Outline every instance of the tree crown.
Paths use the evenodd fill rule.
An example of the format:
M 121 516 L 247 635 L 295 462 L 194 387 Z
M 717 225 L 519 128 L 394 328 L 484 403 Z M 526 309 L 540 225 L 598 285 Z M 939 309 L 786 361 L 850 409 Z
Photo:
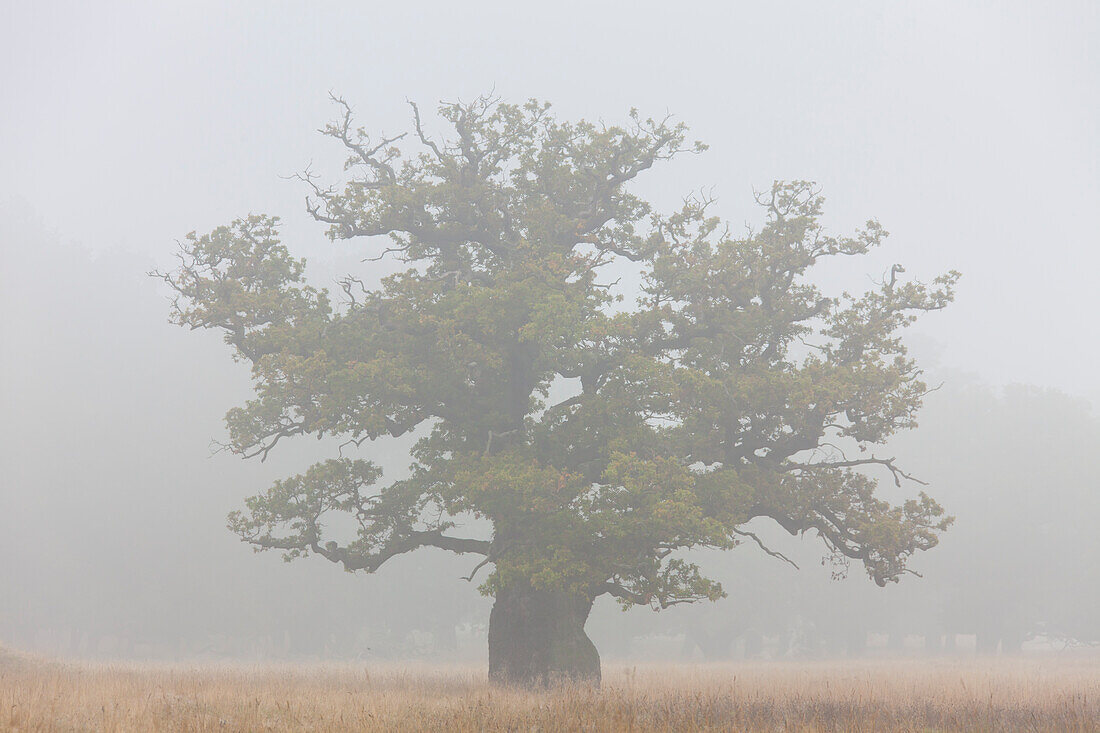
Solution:
M 811 282 L 815 265 L 827 258 L 865 254 L 887 235 L 874 220 L 852 236 L 830 236 L 820 224 L 823 198 L 808 182 L 777 183 L 757 199 L 766 214 L 762 228 L 736 236 L 712 212 L 713 200 L 695 196 L 667 216 L 627 190 L 631 181 L 658 163 L 705 146 L 687 143 L 684 125 L 631 113 L 625 126 L 559 121 L 542 102 L 515 105 L 482 98 L 439 108 L 454 136 L 438 141 L 426 135 L 415 104 L 409 134 L 375 139 L 353 125 L 351 107 L 337 98 L 341 117 L 322 131 L 348 150 L 346 182 L 326 188 L 307 172 L 307 209 L 333 239 L 390 237 L 376 257 L 398 258 L 409 266 L 372 288 L 349 274 L 339 300 L 305 282 L 305 265 L 279 241 L 277 218 L 252 215 L 204 235 L 187 235 L 176 271 L 159 274 L 176 293 L 172 319 L 183 326 L 221 329 L 238 357 L 251 363 L 256 397 L 228 413 L 229 447 L 243 456 L 266 456 L 283 437 L 342 435 L 357 445 L 419 430 L 410 477 L 379 487 L 381 472 L 369 461 L 337 457 L 272 486 L 230 517 L 230 527 L 257 548 L 283 550 L 288 558 L 316 553 L 351 570 L 373 571 L 392 556 L 424 546 L 481 554 L 493 568 L 483 587 L 489 593 L 513 583 L 615 596 L 623 603 L 659 607 L 723 594 L 681 551 L 761 541 L 745 524 L 768 516 L 792 534 L 815 530 L 837 557 L 859 559 L 879 585 L 898 579 L 914 551 L 931 548 L 950 520 L 925 493 L 897 507 L 880 499 L 863 467 L 878 466 L 898 484 L 908 475 L 872 450 L 897 430 L 911 428 L 926 388 L 899 335 L 920 313 L 946 307 L 958 275 L 954 271 L 925 284 L 900 280 L 901 268 L 867 294 L 827 297 Z M 640 270 L 645 285 L 634 307 L 623 311 L 600 276 L 626 261 Z M 334 512 L 353 518 L 358 535 L 343 544 L 327 532 Z M 491 522 L 491 538 L 457 537 L 453 531 L 468 516 Z M 552 402 L 561 385 L 575 386 L 569 396 Z M 849 458 L 837 445 L 854 445 L 859 457 Z

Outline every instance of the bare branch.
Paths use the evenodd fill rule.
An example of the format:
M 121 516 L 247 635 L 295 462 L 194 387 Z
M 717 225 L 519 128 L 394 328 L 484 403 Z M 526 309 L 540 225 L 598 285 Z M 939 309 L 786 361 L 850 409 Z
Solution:
M 463 576 L 462 579 L 468 582 L 472 582 L 475 576 L 479 570 L 492 561 L 491 557 L 487 555 L 484 559 L 479 562 L 472 570 L 468 576 Z
M 406 99 L 407 103 L 412 107 L 414 114 L 414 123 L 416 132 L 418 137 L 423 144 L 431 149 L 438 160 L 444 163 L 449 163 L 450 159 L 443 153 L 436 143 L 427 138 L 423 130 L 418 105 L 413 101 Z
M 732 532 L 737 535 L 747 537 L 751 539 L 768 555 L 783 561 L 795 568 L 796 570 L 799 569 L 798 565 L 791 560 L 785 555 L 766 546 L 764 542 L 753 532 L 734 528 Z
M 895 465 L 895 458 L 882 459 L 872 456 L 868 458 L 837 461 L 825 461 L 810 463 L 788 463 L 788 470 L 794 470 L 807 471 L 854 467 L 866 465 L 881 465 L 890 470 L 896 486 L 901 486 L 902 479 L 909 480 L 924 486 L 929 484 L 903 471 Z

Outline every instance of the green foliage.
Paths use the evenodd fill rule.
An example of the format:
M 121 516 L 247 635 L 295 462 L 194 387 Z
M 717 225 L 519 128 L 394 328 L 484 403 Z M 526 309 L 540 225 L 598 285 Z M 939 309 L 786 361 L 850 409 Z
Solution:
M 173 320 L 190 328 L 221 328 L 238 356 L 252 364 L 256 398 L 227 414 L 231 450 L 245 456 L 265 455 L 285 436 L 338 435 L 360 444 L 419 429 L 411 477 L 377 488 L 379 471 L 366 461 L 331 460 L 275 485 L 230 518 L 230 527 L 258 549 L 282 549 L 288 558 L 315 553 L 354 569 L 374 570 L 391 556 L 426 545 L 480 554 L 494 567 L 482 588 L 492 594 L 511 583 L 616 597 L 624 604 L 668 605 L 721 596 L 723 590 L 677 553 L 693 547 L 732 548 L 751 535 L 742 526 L 755 517 L 770 517 L 793 534 L 815 530 L 834 554 L 860 560 L 878 584 L 898 580 L 911 553 L 932 547 L 949 520 L 925 494 L 899 507 L 880 500 L 864 467 L 880 468 L 899 482 L 906 477 L 891 461 L 867 452 L 899 429 L 910 428 L 926 388 L 899 335 L 919 313 L 943 308 L 951 299 L 956 272 L 924 284 L 898 281 L 901 268 L 868 294 L 825 297 L 813 283 L 813 267 L 826 258 L 866 254 L 887 236 L 875 221 L 851 237 L 829 236 L 820 224 L 823 199 L 809 182 L 777 183 L 759 200 L 766 217 L 761 229 L 735 237 L 710 210 L 712 201 L 692 197 L 675 214 L 662 216 L 625 187 L 654 164 L 704 147 L 685 144 L 685 127 L 632 114 L 626 127 L 556 121 L 545 104 L 512 105 L 481 99 L 440 108 L 455 137 L 438 143 L 425 134 L 415 105 L 413 135 L 375 141 L 352 127 L 350 109 L 324 131 L 347 148 L 349 178 L 342 188 L 323 188 L 309 175 L 309 210 L 334 239 L 390 237 L 384 256 L 400 258 L 410 266 L 371 289 L 352 276 L 341 283 L 347 301 L 338 306 L 303 281 L 304 265 L 278 241 L 276 218 L 254 216 L 185 241 L 178 271 L 161 275 L 177 294 Z M 644 274 L 644 291 L 634 308 L 621 313 L 600 274 L 627 260 Z M 342 546 L 326 535 L 327 517 L 346 513 L 358 524 L 358 538 Z M 463 516 L 487 520 L 493 536 L 483 540 L 448 535 Z M 573 396 L 548 405 L 553 384 L 579 383 Z M 840 454 L 837 441 L 851 443 L 859 458 Z

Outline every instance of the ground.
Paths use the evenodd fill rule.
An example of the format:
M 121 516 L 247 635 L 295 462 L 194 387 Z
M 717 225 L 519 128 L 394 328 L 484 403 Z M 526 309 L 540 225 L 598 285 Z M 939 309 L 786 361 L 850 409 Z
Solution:
M 483 669 L 470 667 L 326 666 L 161 666 L 46 662 L 16 655 L 0 656 L 0 730 L 195 731 L 344 730 L 550 731 L 747 730 L 820 731 L 1053 730 L 1100 731 L 1100 658 L 1094 655 L 1052 654 L 1001 660 L 951 659 L 744 663 L 717 665 L 633 665 L 605 663 L 603 689 L 565 688 L 536 692 L 490 687 Z

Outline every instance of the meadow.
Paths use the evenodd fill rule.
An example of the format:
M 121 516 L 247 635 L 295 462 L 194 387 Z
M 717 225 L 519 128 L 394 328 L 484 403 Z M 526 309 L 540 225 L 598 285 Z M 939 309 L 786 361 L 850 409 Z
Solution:
M 481 668 L 412 665 L 154 665 L 43 661 L 14 653 L 0 657 L 0 729 L 26 731 L 344 731 L 348 730 L 391 731 L 672 731 L 705 730 L 786 731 L 1054 731 L 1100 731 L 1100 659 L 1093 655 L 1043 655 L 1003 659 L 957 659 L 743 662 L 715 665 L 639 665 L 605 662 L 603 688 L 563 687 L 542 691 L 490 687 Z

